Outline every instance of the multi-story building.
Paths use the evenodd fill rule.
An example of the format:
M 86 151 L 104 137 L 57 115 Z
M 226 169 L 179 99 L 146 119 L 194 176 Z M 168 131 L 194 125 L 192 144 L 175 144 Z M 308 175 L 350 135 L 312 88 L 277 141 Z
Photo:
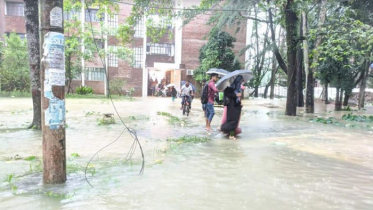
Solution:
M 147 27 L 144 23 L 147 18 L 152 18 L 154 22 L 160 19 L 158 16 L 144 17 L 135 28 L 135 32 L 133 41 L 130 45 L 134 53 L 134 61 L 132 65 L 125 61 L 118 58 L 115 54 L 111 54 L 105 58 L 106 68 L 98 58 L 88 61 L 82 61 L 82 65 L 85 70 L 72 84 L 74 89 L 79 86 L 91 86 L 96 94 L 106 94 L 106 89 L 105 68 L 109 73 L 109 81 L 118 78 L 128 81 L 123 89 L 135 88 L 134 96 L 148 96 L 150 87 L 149 82 L 151 79 L 160 82 L 163 80 L 166 84 L 173 83 L 179 90 L 181 81 L 192 80 L 193 70 L 199 66 L 199 49 L 208 41 L 203 38 L 209 33 L 211 26 L 206 25 L 209 15 L 199 15 L 183 27 L 181 19 L 175 19 L 172 25 L 168 26 L 173 36 L 166 36 L 162 38 L 156 43 L 152 42 L 151 38 L 146 36 Z M 14 32 L 25 38 L 24 4 L 22 0 L 0 0 L 0 36 Z M 106 25 L 114 29 L 119 25 L 124 23 L 126 19 L 131 13 L 132 5 L 126 2 L 119 3 L 119 10 L 118 14 L 111 16 L 105 15 L 104 21 Z M 84 9 L 77 11 L 82 22 L 94 22 L 103 21 L 96 16 L 97 10 L 91 7 L 89 11 Z M 246 42 L 248 34 L 245 29 L 234 35 L 237 40 L 235 44 L 235 49 L 236 53 L 246 46 Z M 107 51 L 110 48 L 115 48 L 121 44 L 116 38 L 108 36 L 102 45 Z M 177 3 L 175 7 L 182 8 L 198 4 L 200 0 L 184 0 Z M 241 63 L 245 63 L 245 55 L 240 58 Z M 69 14 L 65 14 L 65 19 L 69 18 Z

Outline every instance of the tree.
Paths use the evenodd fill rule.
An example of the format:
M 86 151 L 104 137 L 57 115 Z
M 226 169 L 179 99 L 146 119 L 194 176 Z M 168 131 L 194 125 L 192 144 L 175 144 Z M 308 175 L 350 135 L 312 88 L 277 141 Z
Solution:
M 27 45 L 26 40 L 22 40 L 17 34 L 11 33 L 8 37 L 4 37 L 5 41 L 5 46 L 3 52 L 0 71 L 1 83 L 1 90 L 6 91 L 29 91 L 30 86 L 30 78 L 29 73 L 28 62 Z
M 345 105 L 347 105 L 349 95 L 351 94 L 352 90 L 359 82 L 363 81 L 367 78 L 366 74 L 369 64 L 372 59 L 371 55 L 373 40 L 373 28 L 354 18 L 355 11 L 348 7 L 341 6 L 338 10 L 330 15 L 326 23 L 318 33 L 321 34 L 323 39 L 325 40 L 317 50 L 320 52 L 319 60 L 318 64 L 320 69 L 319 74 L 320 79 L 325 82 L 333 85 L 337 88 L 336 103 L 335 110 L 340 110 L 342 106 L 343 96 L 343 91 L 345 94 Z M 364 95 L 364 90 L 361 91 L 361 95 Z M 311 36 L 315 37 L 315 33 Z M 365 90 L 364 84 L 362 85 Z
M 41 129 L 41 94 L 40 87 L 41 89 L 40 76 L 40 52 L 39 29 L 38 4 L 38 0 L 25 0 L 25 13 L 26 25 L 27 41 L 30 73 L 31 89 L 32 98 L 33 104 L 33 120 L 29 128 Z
M 287 0 L 284 6 L 285 20 L 286 35 L 287 51 L 287 74 L 288 78 L 287 95 L 286 109 L 285 114 L 291 116 L 295 116 L 296 114 L 297 101 L 296 88 L 296 73 L 297 75 L 296 66 L 296 60 L 298 39 L 297 32 L 296 27 L 297 29 L 297 23 L 298 19 L 295 10 L 295 4 L 294 0 Z
M 208 42 L 200 49 L 200 53 L 199 58 L 201 64 L 194 73 L 194 77 L 197 81 L 201 81 L 202 79 L 206 78 L 206 73 L 209 69 L 213 68 L 217 68 L 224 69 L 228 71 L 232 71 L 240 69 L 240 64 L 235 58 L 234 52 L 232 50 L 234 46 L 233 43 L 236 39 L 228 33 L 220 30 L 216 29 L 211 30 L 210 34 L 208 36 Z
M 99 59 L 106 72 L 106 91 L 108 97 L 110 92 L 109 85 L 109 72 L 106 63 L 106 59 L 110 54 L 131 63 L 133 59 L 133 52 L 127 47 L 122 47 L 118 46 L 116 50 L 111 48 L 105 49 L 103 44 L 107 40 L 109 36 L 114 37 L 119 39 L 122 38 L 120 33 L 104 23 L 105 15 L 106 13 L 108 17 L 113 17 L 119 10 L 119 8 L 115 1 L 86 0 L 84 5 L 82 5 L 81 1 L 69 0 L 64 0 L 64 12 L 68 14 L 68 19 L 64 21 L 64 25 L 66 34 L 65 41 L 65 55 L 66 77 L 66 81 L 68 88 L 68 93 L 72 92 L 71 83 L 73 80 L 84 71 L 81 64 L 81 59 L 88 60 Z M 99 8 L 96 14 L 99 21 L 99 27 L 93 25 L 92 20 L 87 22 L 82 27 L 82 24 L 79 11 L 83 8 L 88 9 L 89 6 Z M 86 10 L 87 13 L 90 13 L 90 10 Z M 93 16 L 89 14 L 90 19 Z

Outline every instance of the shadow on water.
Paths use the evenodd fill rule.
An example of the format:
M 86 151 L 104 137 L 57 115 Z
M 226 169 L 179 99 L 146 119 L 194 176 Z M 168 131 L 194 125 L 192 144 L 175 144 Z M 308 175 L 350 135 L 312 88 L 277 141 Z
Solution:
M 141 159 L 138 150 L 130 161 L 126 162 L 125 158 L 133 140 L 127 133 L 116 143 L 99 154 L 88 167 L 88 177 L 94 188 L 89 187 L 84 178 L 84 170 L 89 159 L 95 152 L 115 139 L 122 128 L 116 116 L 114 125 L 98 125 L 103 113 L 113 113 L 112 107 L 106 101 L 67 99 L 67 160 L 68 181 L 62 185 L 47 186 L 42 184 L 42 175 L 37 165 L 41 158 L 41 139 L 40 132 L 31 130 L 15 130 L 0 133 L 0 178 L 5 177 L 0 186 L 0 207 L 6 209 L 258 209 L 373 209 L 373 150 L 372 133 L 365 129 L 354 129 L 328 124 L 309 122 L 309 116 L 301 114 L 294 118 L 285 117 L 283 113 L 284 101 L 255 100 L 245 101 L 240 127 L 244 131 L 237 141 L 231 141 L 217 131 L 207 133 L 204 129 L 203 112 L 197 108 L 198 101 L 194 104 L 190 117 L 182 116 L 179 102 L 173 103 L 168 99 L 151 98 L 132 101 L 116 101 L 119 112 L 128 125 L 136 129 L 145 152 L 146 167 L 143 176 L 138 173 L 141 166 Z M 10 127 L 16 127 L 22 125 L 22 118 L 16 119 L 6 111 L 1 113 L 0 124 Z M 27 110 L 31 104 L 13 106 L 11 100 L 0 105 L 1 110 Z M 219 126 L 222 108 L 216 108 L 217 113 L 213 122 L 214 129 Z M 18 112 L 22 115 L 29 117 L 30 113 Z

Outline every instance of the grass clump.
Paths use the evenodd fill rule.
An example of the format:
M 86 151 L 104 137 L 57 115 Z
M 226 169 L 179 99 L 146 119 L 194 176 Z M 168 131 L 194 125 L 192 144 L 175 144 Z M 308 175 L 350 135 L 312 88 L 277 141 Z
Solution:
M 323 117 L 319 117 L 311 119 L 310 118 L 310 122 L 316 122 L 326 124 L 338 124 L 338 123 L 334 117 L 325 118 Z
M 174 142 L 182 144 L 183 143 L 204 143 L 209 141 L 209 139 L 205 137 L 189 136 L 182 136 L 184 137 L 180 137 L 175 139 L 167 139 L 168 142 Z
M 162 116 L 164 116 L 168 118 L 168 122 L 171 124 L 180 124 L 178 125 L 183 126 L 187 123 L 183 120 L 182 120 L 179 118 L 169 113 L 165 112 L 157 112 L 157 115 Z
M 98 120 L 98 125 L 107 125 L 114 124 L 116 123 L 114 117 L 110 117 L 112 118 L 103 118 Z

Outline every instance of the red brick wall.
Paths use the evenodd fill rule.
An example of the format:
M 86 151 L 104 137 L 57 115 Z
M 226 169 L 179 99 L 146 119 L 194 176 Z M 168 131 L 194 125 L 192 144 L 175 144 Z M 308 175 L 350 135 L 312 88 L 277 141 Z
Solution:
M 174 63 L 174 56 L 170 57 L 171 56 L 161 55 L 147 55 L 146 60 L 146 66 L 149 67 L 154 67 L 154 64 L 155 62 L 160 63 Z
M 85 81 L 85 86 L 90 87 L 93 89 L 94 94 L 104 94 L 104 88 L 105 86 L 103 81 Z M 81 81 L 79 80 L 73 80 L 71 84 L 71 86 L 74 94 L 75 92 L 76 94 L 76 88 L 80 87 L 81 85 Z M 67 92 L 67 88 L 69 87 L 66 87 L 66 94 Z
M 25 19 L 24 17 L 16 16 L 5 16 L 5 32 L 12 32 L 21 33 L 25 34 L 26 32 L 25 23 Z

